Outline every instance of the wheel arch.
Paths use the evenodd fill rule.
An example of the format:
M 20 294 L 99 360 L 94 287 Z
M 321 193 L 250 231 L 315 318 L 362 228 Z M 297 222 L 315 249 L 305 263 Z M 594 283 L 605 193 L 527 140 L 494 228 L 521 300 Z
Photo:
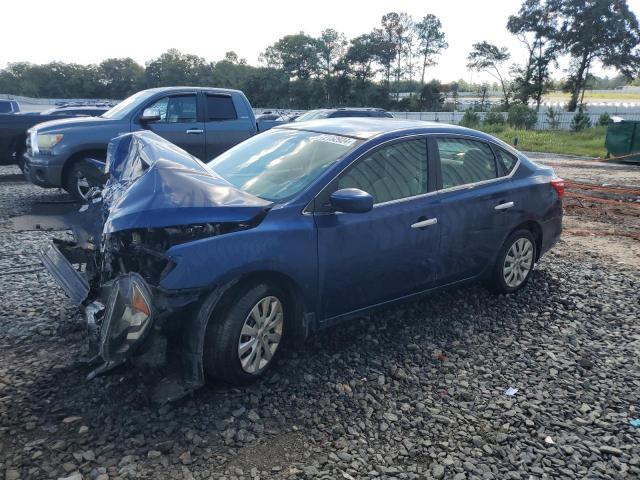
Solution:
M 282 272 L 271 270 L 257 270 L 243 275 L 228 283 L 227 287 L 214 308 L 212 316 L 222 314 L 229 304 L 245 291 L 257 285 L 262 283 L 274 286 L 281 289 L 286 296 L 284 300 L 286 305 L 290 307 L 292 312 L 288 317 L 289 323 L 294 319 L 296 320 L 288 325 L 294 335 L 299 335 L 306 336 L 308 330 L 305 321 L 305 314 L 311 310 L 305 303 L 302 290 L 294 279 Z
M 305 307 L 301 288 L 291 277 L 281 272 L 266 270 L 260 270 L 245 274 L 232 280 L 203 292 L 202 298 L 190 319 L 185 326 L 183 334 L 183 365 L 185 369 L 185 375 L 191 385 L 200 386 L 204 384 L 204 344 L 207 328 L 210 320 L 224 314 L 226 308 L 243 292 L 252 287 L 261 283 L 271 284 L 283 289 L 287 296 L 287 300 L 293 307 L 293 318 L 300 319 L 293 323 L 291 333 L 295 336 L 306 337 L 313 328 L 312 321 L 314 317 L 313 312 L 309 311 Z
M 107 146 L 102 147 L 104 148 L 98 147 L 82 149 L 70 155 L 66 160 L 64 164 L 61 176 L 61 181 L 64 186 L 66 180 L 69 170 L 73 164 L 77 161 L 90 157 L 96 158 L 106 158 L 107 150 Z
M 533 236 L 535 241 L 536 253 L 535 261 L 538 261 L 541 255 L 542 245 L 543 238 L 542 229 L 539 223 L 534 220 L 528 220 L 521 223 L 514 228 L 510 231 L 506 238 L 509 238 L 515 231 L 523 229 L 530 231 Z

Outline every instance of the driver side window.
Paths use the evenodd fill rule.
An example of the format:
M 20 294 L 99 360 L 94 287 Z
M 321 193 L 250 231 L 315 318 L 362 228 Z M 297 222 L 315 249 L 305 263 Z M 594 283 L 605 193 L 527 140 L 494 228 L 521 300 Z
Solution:
M 339 179 L 337 189 L 350 188 L 358 188 L 372 195 L 376 204 L 423 194 L 428 192 L 427 160 L 427 144 L 425 138 L 401 141 L 378 149 L 360 160 Z
M 159 109 L 160 115 L 160 119 L 157 123 L 185 123 L 196 122 L 197 116 L 197 108 L 196 95 L 179 95 L 175 96 L 163 97 L 147 108 Z

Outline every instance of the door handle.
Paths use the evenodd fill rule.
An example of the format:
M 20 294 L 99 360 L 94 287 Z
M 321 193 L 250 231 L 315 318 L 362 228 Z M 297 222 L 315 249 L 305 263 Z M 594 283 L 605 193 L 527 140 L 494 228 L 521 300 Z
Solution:
M 495 210 L 503 210 L 508 209 L 514 207 L 514 203 L 512 200 L 511 202 L 507 202 L 499 204 L 494 207 Z
M 192 128 L 194 129 L 187 129 L 186 132 L 188 134 L 200 134 L 204 133 L 204 130 L 202 129 Z
M 411 225 L 411 228 L 418 229 L 437 224 L 438 221 L 437 218 L 430 218 L 432 219 L 428 219 L 420 221 Z

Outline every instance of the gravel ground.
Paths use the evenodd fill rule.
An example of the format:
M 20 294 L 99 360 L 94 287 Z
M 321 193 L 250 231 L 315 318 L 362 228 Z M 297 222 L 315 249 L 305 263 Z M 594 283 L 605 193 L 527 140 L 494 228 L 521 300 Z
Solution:
M 540 262 L 526 289 L 512 296 L 495 296 L 478 286 L 444 292 L 322 332 L 305 344 L 290 346 L 268 379 L 240 389 L 211 383 L 187 399 L 158 409 L 148 403 L 148 392 L 156 373 L 127 367 L 89 382 L 84 380 L 87 370 L 80 361 L 84 346 L 84 328 L 78 315 L 35 258 L 34 253 L 52 232 L 0 232 L 0 441 L 0 471 L 6 479 L 115 479 L 324 478 L 328 479 L 393 478 L 499 479 L 560 478 L 640 478 L 640 428 L 631 427 L 630 420 L 640 418 L 640 267 L 622 262 L 606 250 L 579 248 L 570 234 Z M 61 198 L 59 192 L 47 192 L 16 181 L 0 181 L 0 221 L 28 212 L 35 201 Z M 640 243 L 624 237 L 633 253 L 638 254 Z M 513 396 L 504 394 L 509 387 L 518 390 Z

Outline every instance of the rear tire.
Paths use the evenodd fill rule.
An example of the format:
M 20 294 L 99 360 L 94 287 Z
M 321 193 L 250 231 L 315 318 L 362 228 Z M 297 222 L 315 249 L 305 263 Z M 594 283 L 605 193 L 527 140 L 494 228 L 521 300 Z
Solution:
M 499 252 L 493 271 L 489 280 L 489 286 L 495 293 L 512 293 L 524 287 L 529 280 L 531 272 L 534 267 L 536 255 L 536 242 L 531 232 L 525 229 L 521 229 L 512 233 L 504 243 Z
M 217 318 L 210 317 L 204 340 L 204 368 L 208 376 L 235 384 L 245 384 L 256 380 L 265 374 L 274 363 L 282 349 L 286 325 L 285 318 L 288 313 L 284 292 L 277 288 L 266 284 L 260 284 L 242 290 Z

